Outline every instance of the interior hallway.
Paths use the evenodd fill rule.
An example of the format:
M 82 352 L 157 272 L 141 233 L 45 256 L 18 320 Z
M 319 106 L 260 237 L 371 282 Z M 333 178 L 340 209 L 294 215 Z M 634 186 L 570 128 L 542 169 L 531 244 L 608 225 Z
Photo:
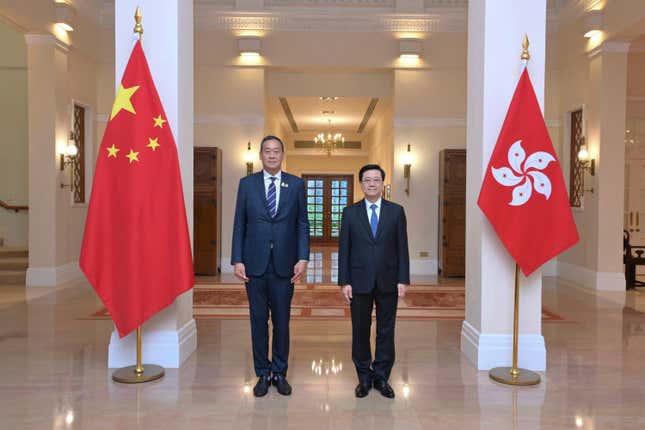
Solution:
M 355 399 L 353 392 L 356 380 L 350 356 L 351 338 L 349 320 L 333 321 L 293 320 L 289 378 L 295 393 L 288 399 L 271 390 L 266 398 L 254 399 L 250 390 L 255 380 L 252 370 L 249 325 L 245 320 L 198 320 L 198 349 L 180 369 L 167 369 L 164 379 L 137 387 L 113 384 L 106 369 L 108 339 L 113 326 L 110 321 L 90 321 L 76 319 L 95 310 L 100 304 L 88 284 L 78 283 L 32 294 L 22 286 L 4 286 L 0 291 L 0 353 L 4 367 L 0 387 L 0 411 L 3 428 L 37 429 L 96 428 L 176 428 L 333 429 L 492 429 L 642 429 L 645 425 L 645 410 L 642 406 L 642 385 L 645 375 L 642 359 L 645 348 L 645 291 L 621 293 L 593 293 L 546 278 L 544 288 L 544 305 L 565 318 L 564 322 L 543 322 L 543 329 L 548 351 L 548 370 L 540 386 L 516 389 L 491 383 L 486 372 L 478 372 L 459 350 L 460 321 L 397 321 L 397 359 L 391 381 L 398 397 L 390 402 L 374 391 L 365 399 Z M 511 406 L 515 398 L 517 406 L 515 416 Z

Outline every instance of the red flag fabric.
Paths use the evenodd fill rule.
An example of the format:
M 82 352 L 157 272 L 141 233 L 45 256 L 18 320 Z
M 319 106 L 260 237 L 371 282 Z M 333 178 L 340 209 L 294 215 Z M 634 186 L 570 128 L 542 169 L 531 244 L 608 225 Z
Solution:
M 133 49 L 124 73 L 99 150 L 80 259 L 81 268 L 108 310 L 121 337 L 128 334 L 193 286 L 193 266 L 179 166 L 177 148 L 139 40 Z
M 569 204 L 568 196 L 560 164 L 557 159 L 526 67 L 518 83 L 499 136 L 488 165 L 477 203 L 492 225 L 503 244 L 527 277 L 550 259 L 577 243 L 578 235 Z

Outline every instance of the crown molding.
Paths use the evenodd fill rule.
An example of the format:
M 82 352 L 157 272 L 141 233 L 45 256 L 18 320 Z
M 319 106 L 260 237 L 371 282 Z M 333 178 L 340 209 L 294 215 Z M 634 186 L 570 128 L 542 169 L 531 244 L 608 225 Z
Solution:
M 69 52 L 70 46 L 66 43 L 61 41 L 54 36 L 50 34 L 43 34 L 29 33 L 24 35 L 26 44 L 29 46 L 42 45 L 51 45 L 55 46 L 65 52 Z
M 587 58 L 591 59 L 602 53 L 618 53 L 627 54 L 629 51 L 630 43 L 628 42 L 606 41 L 597 47 L 591 50 L 587 54 Z
M 400 117 L 398 118 L 394 118 L 393 123 L 395 128 L 417 127 L 422 128 L 445 127 L 466 127 L 466 118 L 430 118 Z

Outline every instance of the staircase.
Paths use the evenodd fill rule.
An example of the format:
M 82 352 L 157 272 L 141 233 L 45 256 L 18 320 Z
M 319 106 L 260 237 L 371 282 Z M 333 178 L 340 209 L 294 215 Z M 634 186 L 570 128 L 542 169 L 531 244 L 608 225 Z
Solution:
M 28 251 L 23 248 L 0 247 L 0 287 L 11 285 L 25 285 L 26 279 L 26 272 L 28 265 Z

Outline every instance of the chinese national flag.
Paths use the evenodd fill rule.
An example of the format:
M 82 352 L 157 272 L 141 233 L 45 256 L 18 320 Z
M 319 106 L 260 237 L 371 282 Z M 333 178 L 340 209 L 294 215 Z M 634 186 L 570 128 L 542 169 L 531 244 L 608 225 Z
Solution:
M 108 310 L 121 337 L 128 334 L 193 286 L 193 268 L 177 149 L 139 40 L 132 52 L 124 73 L 98 153 L 96 169 L 81 252 L 80 266 Z
M 503 244 L 527 277 L 546 262 L 578 242 L 578 235 L 571 211 L 561 168 L 553 147 L 526 67 L 518 83 L 499 136 L 488 165 L 478 200 L 478 204 L 492 225 Z

